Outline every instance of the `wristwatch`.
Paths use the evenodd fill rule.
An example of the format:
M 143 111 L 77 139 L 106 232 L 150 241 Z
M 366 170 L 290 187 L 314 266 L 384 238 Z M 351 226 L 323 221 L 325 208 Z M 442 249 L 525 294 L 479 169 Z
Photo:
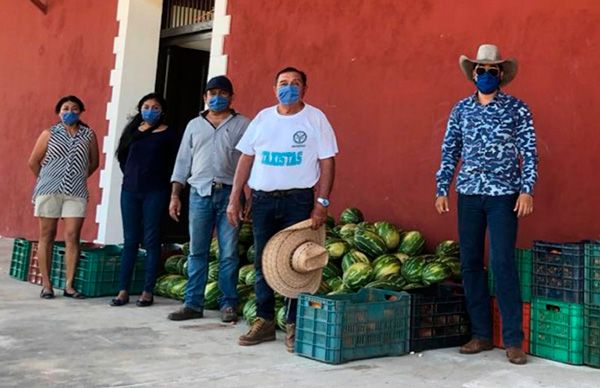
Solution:
M 316 200 L 319 204 L 326 208 L 330 205 L 330 201 L 326 198 L 318 197 Z

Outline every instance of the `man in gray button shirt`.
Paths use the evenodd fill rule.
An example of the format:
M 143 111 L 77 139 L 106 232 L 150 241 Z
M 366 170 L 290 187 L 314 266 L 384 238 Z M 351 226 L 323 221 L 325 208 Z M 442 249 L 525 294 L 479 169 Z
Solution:
M 220 254 L 218 282 L 222 296 L 219 300 L 222 322 L 232 322 L 237 320 L 236 308 L 238 301 L 236 288 L 239 259 L 238 254 L 238 228 L 228 224 L 226 211 L 234 175 L 240 152 L 234 148 L 249 125 L 249 119 L 232 110 L 233 87 L 229 79 L 223 75 L 212 78 L 207 84 L 204 100 L 208 107 L 200 116 L 190 121 L 184 133 L 177 157 L 172 177 L 172 191 L 169 209 L 169 214 L 175 221 L 179 221 L 181 206 L 179 195 L 186 182 L 190 184 L 189 217 L 190 251 L 188 259 L 188 281 L 185 294 L 184 306 L 167 317 L 172 320 L 183 320 L 203 317 L 204 293 L 208 276 L 208 257 L 213 230 L 216 226 Z

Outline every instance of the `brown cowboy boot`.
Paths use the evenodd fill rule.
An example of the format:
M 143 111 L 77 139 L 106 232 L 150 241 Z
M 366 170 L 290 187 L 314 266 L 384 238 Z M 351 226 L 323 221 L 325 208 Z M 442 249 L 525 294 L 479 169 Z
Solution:
M 474 338 L 464 345 L 460 347 L 459 352 L 463 354 L 474 354 L 478 353 L 482 351 L 492 350 L 493 346 L 492 342 L 488 340 L 478 339 Z
M 519 347 L 507 347 L 506 350 L 506 354 L 508 359 L 511 363 L 519 365 L 523 365 L 527 363 L 527 356 L 523 350 Z
M 275 322 L 272 320 L 266 320 L 260 317 L 257 317 L 252 324 L 249 330 L 246 334 L 240 336 L 238 342 L 239 345 L 244 346 L 256 345 L 257 344 L 268 341 L 273 341 L 276 339 L 275 330 Z
M 297 324 L 294 323 L 290 324 L 286 324 L 286 335 L 285 342 L 286 350 L 291 353 L 293 353 L 295 348 L 295 331 L 296 325 Z

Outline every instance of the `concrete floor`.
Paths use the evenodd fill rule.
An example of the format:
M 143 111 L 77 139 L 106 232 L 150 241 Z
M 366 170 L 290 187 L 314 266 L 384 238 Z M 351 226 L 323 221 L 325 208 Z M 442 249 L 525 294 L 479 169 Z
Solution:
M 53 301 L 38 298 L 40 287 L 8 277 L 12 240 L 0 237 L 0 387 L 240 387 L 412 387 L 484 387 L 488 388 L 501 387 L 561 387 L 600 388 L 600 370 L 566 365 L 532 357 L 527 366 L 513 366 L 507 362 L 503 351 L 497 350 L 474 356 L 461 355 L 453 348 L 403 356 L 364 360 L 333 366 L 286 353 L 280 332 L 277 341 L 252 347 L 239 347 L 235 339 L 248 328 L 243 322 L 236 325 L 220 324 L 217 312 L 208 311 L 208 318 L 182 323 L 167 321 L 166 315 L 178 307 L 179 302 L 158 297 L 154 306 L 142 310 L 133 304 L 118 308 L 106 306 L 110 298 L 97 298 L 78 301 L 57 296 Z

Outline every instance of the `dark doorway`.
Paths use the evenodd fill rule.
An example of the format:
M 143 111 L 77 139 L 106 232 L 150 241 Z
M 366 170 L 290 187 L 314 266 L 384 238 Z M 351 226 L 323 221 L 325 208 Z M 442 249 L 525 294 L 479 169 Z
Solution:
M 202 96 L 207 79 L 209 60 L 209 52 L 205 51 L 181 47 L 174 45 L 161 45 L 159 53 L 156 82 L 156 91 L 164 95 L 169 107 L 169 126 L 173 128 L 182 136 L 189 121 L 198 116 L 204 105 Z M 186 190 L 182 193 L 181 198 L 183 208 L 179 222 L 174 221 L 167 216 L 163 223 L 163 243 L 184 242 L 189 240 L 188 223 L 188 209 L 189 187 L 186 185 Z

